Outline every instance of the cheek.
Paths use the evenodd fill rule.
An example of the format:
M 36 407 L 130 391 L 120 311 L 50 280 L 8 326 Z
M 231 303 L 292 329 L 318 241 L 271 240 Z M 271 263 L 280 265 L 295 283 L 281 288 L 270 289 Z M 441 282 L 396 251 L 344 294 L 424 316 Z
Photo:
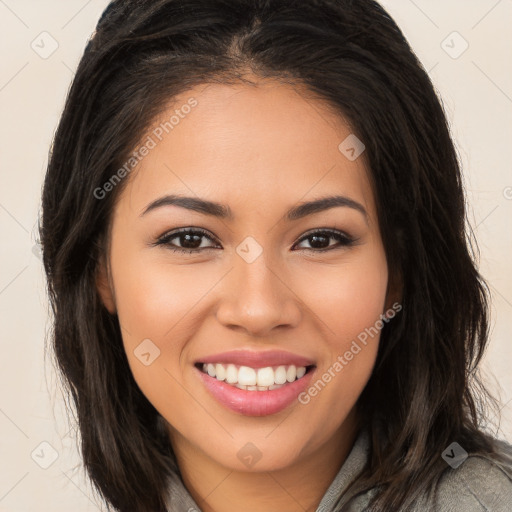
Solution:
M 388 278 L 387 265 L 383 251 L 379 247 L 372 250 L 362 250 L 344 263 L 333 266 L 316 266 L 313 279 L 307 279 L 307 288 L 304 292 L 305 301 L 312 310 L 321 321 L 322 328 L 332 349 L 339 350 L 343 349 L 347 343 L 354 339 L 366 328 L 374 325 L 384 311 Z
M 377 249 L 368 251 L 344 265 L 337 266 L 335 271 L 330 267 L 319 268 L 309 286 L 307 302 L 319 319 L 318 326 L 322 333 L 325 355 L 310 386 L 300 400 L 309 410 L 312 415 L 323 418 L 326 430 L 335 429 L 355 404 L 371 375 L 378 349 L 380 332 L 384 324 L 380 317 L 384 312 L 388 277 L 386 261 L 383 251 Z
M 121 241 L 114 248 L 111 257 L 118 315 L 122 327 L 127 349 L 132 349 L 143 340 L 149 338 L 161 347 L 165 344 L 166 352 L 179 353 L 194 330 L 194 324 L 198 323 L 209 293 L 213 290 L 224 272 L 214 264 L 178 265 L 165 263 L 165 253 L 155 259 L 155 252 L 127 248 Z M 364 247 L 345 261 L 332 264 L 304 263 L 290 272 L 289 279 L 290 286 L 313 315 L 324 335 L 324 341 L 329 340 L 330 351 L 336 355 L 367 327 L 372 326 L 383 311 L 387 282 L 387 268 L 383 251 L 374 246 L 373 250 Z M 171 346 L 165 341 L 170 339 L 175 340 Z
M 193 317 L 199 301 L 213 286 L 217 278 L 212 269 L 194 265 L 189 266 L 166 264 L 165 255 L 155 258 L 155 248 L 148 251 L 140 250 L 113 251 L 111 256 L 116 298 L 117 311 L 120 321 L 133 339 L 153 338 L 160 343 L 167 338 L 181 339 L 178 333 L 184 334 L 183 327 Z
M 111 260 L 112 276 L 115 286 L 117 314 L 122 328 L 122 340 L 132 374 L 140 389 L 157 410 L 170 412 L 166 415 L 175 422 L 182 411 L 190 409 L 190 395 L 182 390 L 188 387 L 183 374 L 186 365 L 189 342 L 199 330 L 207 312 L 208 296 L 225 272 L 210 264 L 186 265 L 170 264 L 165 250 L 152 249 L 148 250 L 130 246 L 129 236 L 112 244 Z M 150 352 L 150 364 L 146 366 L 147 358 L 139 356 Z
M 171 411 L 170 418 L 176 422 L 174 415 L 190 408 L 190 396 L 183 392 L 182 368 L 180 366 L 184 348 L 189 340 L 194 334 L 194 307 L 198 307 L 200 299 L 211 289 L 215 282 L 212 272 L 200 271 L 196 269 L 172 266 L 161 262 L 150 261 L 143 251 L 128 251 L 126 244 L 121 251 L 114 245 L 111 257 L 112 275 L 115 287 L 117 313 L 122 329 L 123 344 L 134 379 L 148 400 L 160 411 Z
M 147 251 L 128 247 L 129 243 L 119 241 L 113 248 L 111 259 L 118 315 L 123 331 L 123 341 L 133 375 L 140 388 L 158 410 L 170 411 L 169 396 L 173 397 L 172 414 L 165 415 L 172 423 L 181 421 L 176 411 L 190 409 L 190 397 L 180 389 L 184 386 L 182 371 L 188 343 L 199 329 L 208 312 L 208 294 L 214 290 L 225 271 L 214 264 L 178 265 L 165 263 L 165 254 L 155 258 L 155 250 Z M 302 261 L 298 267 L 291 270 L 287 280 L 294 295 L 298 295 L 297 307 L 303 308 L 305 329 L 311 328 L 317 333 L 314 341 L 322 362 L 317 371 L 320 381 L 309 401 L 309 411 L 315 410 L 327 429 L 334 429 L 349 412 L 370 376 L 378 346 L 378 336 L 368 339 L 368 343 L 348 361 L 346 356 L 340 364 L 338 357 L 354 351 L 352 343 L 368 328 L 372 327 L 383 312 L 387 282 L 387 268 L 383 251 L 375 247 L 371 249 L 362 247 L 347 258 L 334 264 Z M 158 347 L 159 355 L 148 367 L 136 355 L 138 346 L 147 338 Z M 200 415 L 201 411 L 189 411 L 191 415 Z

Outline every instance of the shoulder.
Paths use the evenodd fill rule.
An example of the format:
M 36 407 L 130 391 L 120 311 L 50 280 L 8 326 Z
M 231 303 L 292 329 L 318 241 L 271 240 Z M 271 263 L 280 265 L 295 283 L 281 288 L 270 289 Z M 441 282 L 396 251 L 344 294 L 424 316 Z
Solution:
M 439 512 L 512 512 L 512 446 L 504 441 L 496 441 L 497 447 L 506 460 L 502 461 L 483 455 L 470 455 L 456 468 L 448 467 L 441 477 L 434 491 L 434 495 L 431 499 L 432 509 Z

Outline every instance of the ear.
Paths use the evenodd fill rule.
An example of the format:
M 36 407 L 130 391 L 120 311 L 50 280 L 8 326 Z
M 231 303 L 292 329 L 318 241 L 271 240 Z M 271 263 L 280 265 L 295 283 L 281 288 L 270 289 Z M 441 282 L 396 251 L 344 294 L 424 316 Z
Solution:
M 103 304 L 110 314 L 116 314 L 116 309 L 115 298 L 112 284 L 107 264 L 103 255 L 98 263 L 96 275 L 96 287 Z

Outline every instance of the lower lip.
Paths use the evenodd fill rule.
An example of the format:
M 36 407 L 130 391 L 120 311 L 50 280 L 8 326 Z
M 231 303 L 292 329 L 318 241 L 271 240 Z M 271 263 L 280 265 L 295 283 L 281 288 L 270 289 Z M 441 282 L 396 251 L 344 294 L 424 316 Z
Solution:
M 303 377 L 292 382 L 284 385 L 280 388 L 266 391 L 248 391 L 237 388 L 208 375 L 200 370 L 195 368 L 206 387 L 209 391 L 221 404 L 235 412 L 248 416 L 265 416 L 278 413 L 286 408 L 297 400 L 298 395 L 306 389 L 314 372 L 314 368 L 307 372 Z

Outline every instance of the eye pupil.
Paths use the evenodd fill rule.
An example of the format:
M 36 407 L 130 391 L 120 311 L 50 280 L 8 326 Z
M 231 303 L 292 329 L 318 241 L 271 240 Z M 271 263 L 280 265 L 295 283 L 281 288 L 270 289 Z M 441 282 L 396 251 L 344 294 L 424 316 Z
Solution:
M 311 235 L 310 240 L 311 240 L 310 245 L 315 248 L 321 248 L 325 247 L 325 244 L 320 243 L 320 247 L 316 244 L 315 239 L 318 243 L 318 239 L 322 240 L 322 238 L 324 242 L 327 241 L 327 247 L 329 244 L 329 239 L 330 237 L 324 235 L 320 235 L 316 234 L 317 235 Z
M 199 230 L 186 230 L 167 234 L 161 237 L 154 245 L 165 245 L 174 251 L 188 254 L 205 252 L 214 249 L 214 247 L 201 247 L 201 240 L 204 238 L 214 242 L 216 241 L 207 233 Z M 312 233 L 302 239 L 301 243 L 307 242 L 310 247 L 303 247 L 302 250 L 319 253 L 351 246 L 355 241 L 343 233 L 331 230 L 324 230 Z M 335 239 L 339 242 L 333 246 L 330 243 L 331 239 Z
M 199 246 L 200 244 L 200 240 L 202 237 L 202 235 L 193 234 L 189 233 L 185 233 L 187 234 L 182 234 L 179 236 L 180 242 L 183 248 L 196 248 L 198 247 L 197 242 L 199 238 Z M 195 243 L 190 239 L 192 239 L 195 238 Z M 182 240 L 186 240 L 185 244 Z

